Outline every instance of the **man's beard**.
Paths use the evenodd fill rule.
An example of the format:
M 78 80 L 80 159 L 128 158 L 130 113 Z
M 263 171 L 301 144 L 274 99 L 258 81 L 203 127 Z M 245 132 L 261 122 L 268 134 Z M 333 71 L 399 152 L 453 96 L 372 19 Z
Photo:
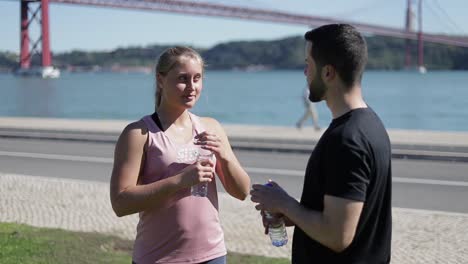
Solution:
M 317 79 L 316 77 L 312 82 L 308 84 L 309 88 L 309 100 L 312 102 L 319 102 L 323 100 L 327 89 L 320 75 L 317 75 Z

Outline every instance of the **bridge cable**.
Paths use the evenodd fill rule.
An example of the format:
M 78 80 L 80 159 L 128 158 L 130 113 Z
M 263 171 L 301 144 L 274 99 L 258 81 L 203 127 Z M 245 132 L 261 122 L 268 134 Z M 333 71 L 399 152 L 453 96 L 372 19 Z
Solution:
M 432 4 L 428 1 L 423 2 L 425 6 L 436 18 L 440 23 L 441 24 L 445 24 L 449 29 L 451 33 L 458 32 L 464 32 L 463 31 L 450 17 L 447 13 L 440 5 L 437 0 L 434 0 Z M 434 8 L 430 5 L 433 4 L 437 6 Z M 444 14 L 444 17 L 441 16 L 441 12 L 443 16 Z

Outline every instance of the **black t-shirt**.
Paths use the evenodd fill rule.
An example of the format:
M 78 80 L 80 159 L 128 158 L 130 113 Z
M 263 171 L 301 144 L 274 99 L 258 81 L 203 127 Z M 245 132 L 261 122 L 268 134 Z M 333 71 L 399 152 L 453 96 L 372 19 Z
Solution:
M 391 252 L 391 232 L 392 228 L 391 205 L 391 147 L 388 135 L 381 121 L 371 108 L 360 108 L 351 111 L 333 120 L 317 144 L 308 162 L 305 177 L 303 191 L 300 204 L 306 208 L 318 211 L 323 211 L 324 201 L 324 194 L 364 202 L 363 208 L 354 238 L 350 246 L 340 253 L 335 252 L 314 240 L 296 226 L 294 233 L 292 251 L 292 263 L 370 263 L 374 264 L 390 262 Z

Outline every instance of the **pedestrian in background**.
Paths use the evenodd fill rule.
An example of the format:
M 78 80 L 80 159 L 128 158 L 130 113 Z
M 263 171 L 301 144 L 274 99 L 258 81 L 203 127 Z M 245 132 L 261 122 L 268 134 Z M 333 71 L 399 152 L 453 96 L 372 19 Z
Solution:
M 367 105 L 362 96 L 361 81 L 367 59 L 367 47 L 364 39 L 354 27 L 346 24 L 333 24 L 320 27 L 306 33 L 306 68 L 305 72 L 310 92 L 309 98 L 314 102 L 325 101 L 332 114 L 333 120 L 316 145 L 307 164 L 302 195 L 299 203 L 276 183 L 253 185 L 251 200 L 257 203 L 256 209 L 274 214 L 283 216 L 287 224 L 295 226 L 292 249 L 292 263 L 346 263 L 373 264 L 390 262 L 392 225 L 391 208 L 391 146 L 385 127 L 375 112 Z
M 250 185 L 250 178 L 241 166 L 233 152 L 225 132 L 219 123 L 213 118 L 196 116 L 189 111 L 195 105 L 201 94 L 203 85 L 204 63 L 200 55 L 195 51 L 187 47 L 174 47 L 166 50 L 161 55 L 156 66 L 156 112 L 128 125 L 121 134 L 116 145 L 110 188 L 110 196 L 113 209 L 118 216 L 140 213 L 133 253 L 133 263 L 141 264 L 166 263 L 197 263 L 226 264 L 226 250 L 223 233 L 218 216 L 218 200 L 216 183 L 214 176 L 215 171 L 228 194 L 243 201 L 249 193 Z M 201 183 L 208 183 L 208 192 L 206 197 L 191 196 L 191 187 Z M 213 152 L 213 160 L 196 161 L 201 151 Z
M 312 119 L 313 125 L 315 130 L 319 132 L 320 128 L 318 120 L 318 113 L 314 103 L 310 101 L 309 96 L 310 92 L 309 91 L 308 85 L 307 85 L 304 90 L 302 95 L 302 99 L 304 106 L 304 113 L 303 115 L 296 124 L 297 129 L 302 129 L 303 126 L 306 121 L 310 118 Z

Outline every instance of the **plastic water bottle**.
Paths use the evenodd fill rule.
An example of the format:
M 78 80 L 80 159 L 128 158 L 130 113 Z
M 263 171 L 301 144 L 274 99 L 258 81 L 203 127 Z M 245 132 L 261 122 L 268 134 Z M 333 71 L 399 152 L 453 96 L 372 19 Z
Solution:
M 268 211 L 264 211 L 264 214 L 269 226 L 268 230 L 272 245 L 279 247 L 286 245 L 288 241 L 287 233 L 285 223 L 283 218 L 281 217 L 276 216 Z M 269 182 L 264 186 L 272 186 Z
M 206 197 L 208 193 L 208 182 L 203 182 L 192 186 L 191 188 L 191 192 L 192 196 L 202 197 Z M 197 161 L 199 161 L 203 162 L 204 161 L 208 161 L 212 159 L 214 154 L 210 151 L 200 151 L 198 155 Z

